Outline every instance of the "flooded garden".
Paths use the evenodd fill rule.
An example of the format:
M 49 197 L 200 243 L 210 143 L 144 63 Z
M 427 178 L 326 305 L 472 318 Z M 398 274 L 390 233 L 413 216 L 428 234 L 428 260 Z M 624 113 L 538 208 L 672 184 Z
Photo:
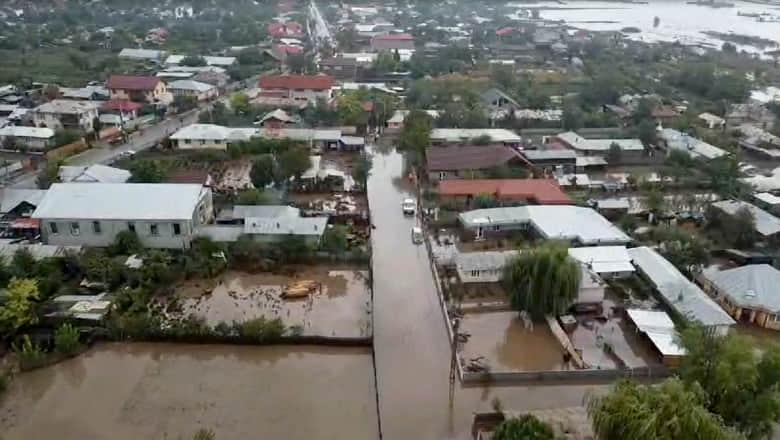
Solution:
M 312 439 L 378 439 L 376 400 L 370 349 L 360 348 L 294 347 L 262 347 L 141 343 L 127 344 L 99 344 L 81 356 L 53 366 L 17 375 L 0 404 L 0 436 L 5 440 L 45 439 L 78 440 L 108 438 L 119 440 L 152 439 L 188 439 L 200 428 L 212 429 L 218 439 L 259 438 Z
M 170 314 L 194 315 L 205 320 L 207 324 L 214 326 L 223 323 L 243 322 L 259 318 L 271 319 L 280 318 L 287 328 L 295 329 L 297 335 L 360 338 L 371 337 L 371 297 L 367 271 L 347 266 L 330 267 L 317 266 L 296 268 L 285 274 L 230 271 L 215 279 L 200 279 L 188 280 L 177 287 L 175 301 L 168 306 Z

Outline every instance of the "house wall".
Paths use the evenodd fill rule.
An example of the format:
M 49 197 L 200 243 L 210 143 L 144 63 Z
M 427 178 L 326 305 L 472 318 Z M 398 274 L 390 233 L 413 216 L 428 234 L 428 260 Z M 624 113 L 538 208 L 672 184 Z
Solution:
M 775 330 L 780 330 L 780 313 L 774 314 L 759 310 L 744 308 L 730 299 L 727 295 L 723 294 L 717 287 L 704 277 L 700 276 L 698 280 L 703 290 L 709 294 L 721 307 L 725 311 L 736 321 L 750 323 L 760 327 Z
M 183 219 L 179 221 L 161 221 L 157 222 L 147 221 L 119 220 L 96 220 L 100 226 L 100 233 L 96 232 L 93 225 L 93 220 L 43 219 L 41 231 L 43 242 L 51 245 L 97 247 L 106 247 L 112 245 L 120 232 L 130 230 L 130 223 L 134 224 L 136 233 L 143 247 L 154 248 L 179 249 L 188 248 L 193 237 L 193 225 L 191 219 Z M 173 235 L 174 222 L 179 224 L 181 229 L 180 235 Z M 73 223 L 78 224 L 78 234 L 74 233 L 71 227 Z M 152 225 L 157 225 L 157 234 L 153 236 L 151 232 Z M 57 232 L 53 233 L 52 224 L 56 224 Z
M 499 268 L 482 270 L 465 271 L 458 267 L 458 273 L 461 283 L 495 283 L 500 281 L 503 276 L 503 268 Z
M 77 115 L 67 114 L 49 113 L 35 112 L 33 116 L 34 125 L 38 127 L 46 127 L 53 130 L 66 129 L 72 129 L 81 130 L 85 132 L 93 132 L 93 120 L 98 117 L 98 110 L 94 109 Z
M 309 101 L 315 103 L 320 99 L 328 101 L 332 98 L 332 89 L 322 90 L 300 89 L 263 89 L 266 91 L 282 93 L 282 97 L 300 101 Z
M 180 149 L 184 150 L 191 149 L 206 149 L 227 150 L 228 142 L 227 140 L 212 140 L 190 139 L 181 139 L 177 140 L 174 140 L 174 147 Z
M 158 101 L 163 102 L 168 102 L 168 96 L 167 88 L 164 82 L 160 81 L 155 88 L 154 90 L 142 91 L 119 89 L 110 89 L 110 96 L 112 100 L 128 100 L 141 103 L 139 102 L 153 103 Z
M 217 88 L 213 88 L 204 92 L 199 92 L 191 90 L 185 89 L 171 89 L 172 96 L 193 96 L 196 100 L 201 101 L 205 101 L 217 96 Z
M 26 145 L 29 149 L 38 150 L 45 150 L 47 146 L 51 143 L 52 138 L 45 138 L 47 139 L 39 138 L 26 137 L 12 136 L 0 136 L 0 142 L 4 142 L 6 138 L 14 139 L 17 144 Z
M 529 230 L 529 224 L 515 224 L 513 225 L 487 226 L 483 228 L 482 232 L 485 239 L 496 239 L 510 236 L 516 233 Z M 476 240 L 478 228 L 469 228 L 461 227 L 461 239 L 464 241 L 472 241 Z
M 251 237 L 253 241 L 265 243 L 276 243 L 281 241 L 287 237 L 287 235 L 273 234 L 246 234 Z M 320 242 L 321 236 L 311 235 L 303 236 L 304 241 L 308 246 L 313 247 L 318 247 Z

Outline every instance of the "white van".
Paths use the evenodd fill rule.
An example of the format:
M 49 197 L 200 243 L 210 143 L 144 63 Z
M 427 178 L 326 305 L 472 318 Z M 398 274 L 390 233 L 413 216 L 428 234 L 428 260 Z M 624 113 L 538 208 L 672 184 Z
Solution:
M 413 243 L 416 244 L 420 244 L 422 243 L 424 238 L 422 230 L 420 227 L 414 226 L 416 227 L 412 227 L 411 232 L 411 238 Z

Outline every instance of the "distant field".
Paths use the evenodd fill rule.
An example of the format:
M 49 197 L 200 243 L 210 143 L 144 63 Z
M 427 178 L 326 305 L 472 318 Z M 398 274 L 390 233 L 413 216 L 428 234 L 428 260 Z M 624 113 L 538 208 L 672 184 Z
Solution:
M 105 79 L 104 67 L 110 66 L 120 66 L 116 55 L 108 51 L 82 52 L 74 51 L 63 48 L 40 48 L 28 52 L 8 50 L 0 50 L 0 57 L 3 61 L 0 65 L 0 83 L 14 83 L 27 80 L 36 82 L 51 83 L 56 83 L 63 86 L 82 86 L 88 81 Z M 73 53 L 85 58 L 89 65 L 88 70 L 76 67 L 71 59 Z

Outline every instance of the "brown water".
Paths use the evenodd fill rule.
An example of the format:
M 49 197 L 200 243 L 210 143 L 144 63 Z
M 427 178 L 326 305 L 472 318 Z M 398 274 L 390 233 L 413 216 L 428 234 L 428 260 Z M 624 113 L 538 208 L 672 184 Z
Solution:
M 409 232 L 416 220 L 402 215 L 400 208 L 402 199 L 410 196 L 411 186 L 402 176 L 403 160 L 399 153 L 374 154 L 372 175 L 369 180 L 369 197 L 375 229 L 372 233 L 374 280 L 374 341 L 382 433 L 386 440 L 431 439 L 470 439 L 470 424 L 474 412 L 490 410 L 493 398 L 499 398 L 505 408 L 521 410 L 576 406 L 581 404 L 584 394 L 595 387 L 584 385 L 526 386 L 485 388 L 481 387 L 463 388 L 456 384 L 451 400 L 449 379 L 451 351 L 425 248 L 411 244 Z
M 292 276 L 266 273 L 254 274 L 232 271 L 226 273 L 216 281 L 208 280 L 190 280 L 178 287 L 177 292 L 180 298 L 181 310 L 184 314 L 193 314 L 204 318 L 212 326 L 222 322 L 239 322 L 261 317 L 270 318 L 281 318 L 286 326 L 301 326 L 304 335 L 351 337 L 370 337 L 370 314 L 371 306 L 367 272 L 355 270 L 330 270 L 326 268 L 314 267 L 297 272 Z M 311 280 L 319 283 L 320 288 L 306 298 L 292 299 L 283 299 L 281 295 L 285 286 L 300 280 Z
M 576 328 L 569 336 L 575 348 L 581 350 L 584 362 L 593 368 L 604 369 L 620 368 L 620 363 L 616 357 L 627 367 L 636 368 L 659 363 L 659 359 L 653 352 L 649 344 L 642 340 L 637 332 L 629 327 L 621 317 L 613 316 L 607 321 L 599 321 L 592 319 L 580 320 Z M 608 355 L 603 348 L 605 344 L 610 344 L 615 355 Z
M 103 344 L 82 356 L 57 365 L 17 376 L 3 399 L 0 409 L 0 438 L 7 440 L 57 439 L 62 440 L 90 440 L 189 439 L 199 427 L 214 429 L 218 439 L 377 439 L 377 418 L 370 351 L 363 349 L 338 349 L 299 347 L 194 346 L 177 344 Z
M 550 330 L 546 322 L 536 323 L 532 329 L 526 329 L 518 318 L 517 312 L 488 312 L 466 314 L 461 321 L 460 332 L 470 334 L 468 342 L 463 345 L 462 358 L 466 361 L 482 356 L 493 372 L 560 370 L 567 368 L 567 363 L 563 361 L 563 349 Z

